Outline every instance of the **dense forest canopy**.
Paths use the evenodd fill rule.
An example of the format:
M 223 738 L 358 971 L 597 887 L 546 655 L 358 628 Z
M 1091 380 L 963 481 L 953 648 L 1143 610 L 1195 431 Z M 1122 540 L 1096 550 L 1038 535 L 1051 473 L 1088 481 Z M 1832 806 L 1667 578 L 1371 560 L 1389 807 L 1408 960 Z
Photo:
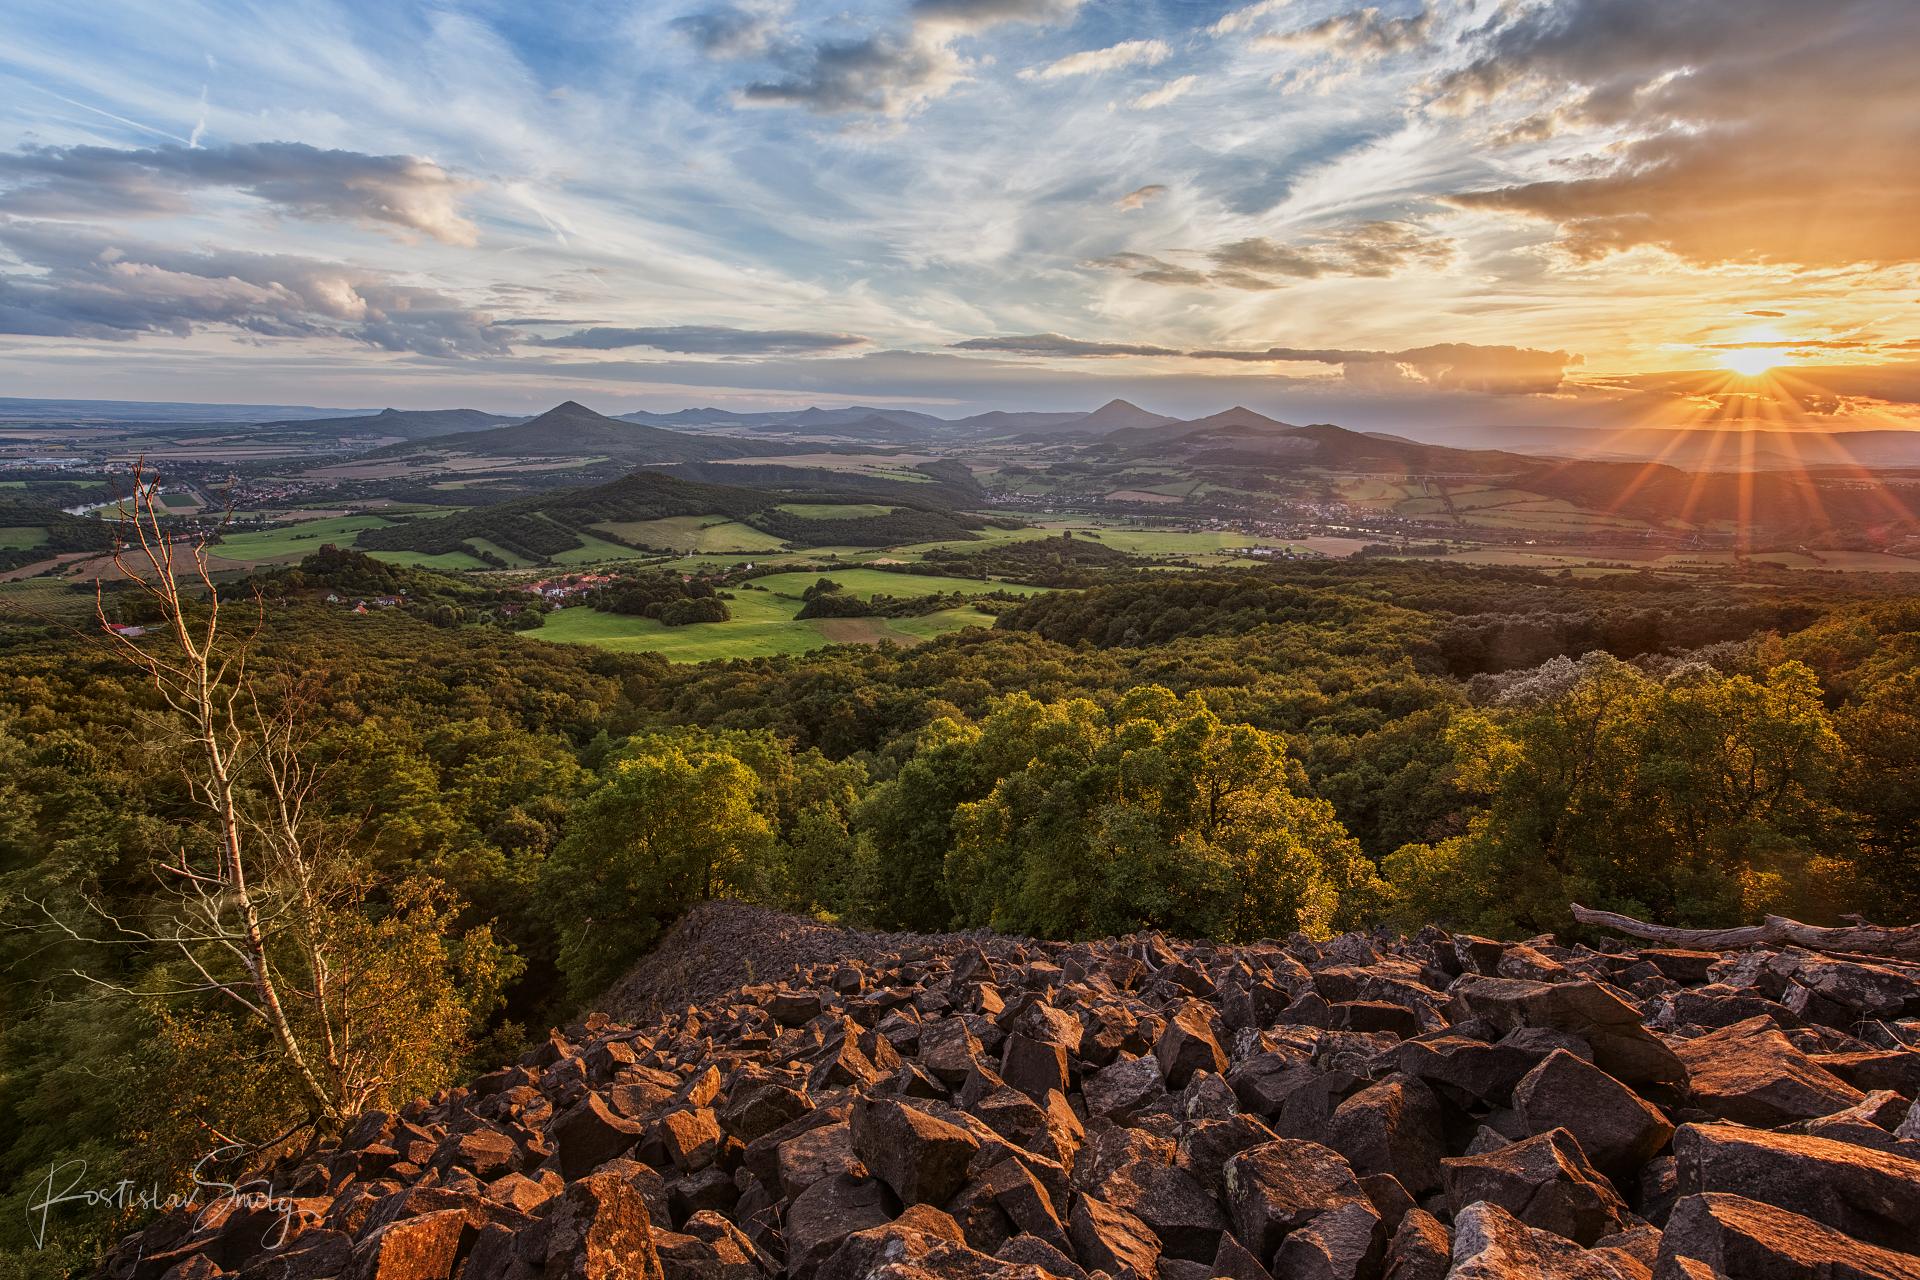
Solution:
M 1803 576 L 1756 593 L 1727 578 L 1584 577 L 1401 562 L 1311 563 L 1173 575 L 1047 549 L 1010 558 L 1041 574 L 1093 575 L 1096 584 L 1005 604 L 996 623 L 907 650 L 886 645 L 697 665 L 543 643 L 496 626 L 502 597 L 454 580 L 331 550 L 259 578 L 261 633 L 250 662 L 270 699 L 301 695 L 320 783 L 312 802 L 357 892 L 330 925 L 336 945 L 432 1035 L 392 1039 L 394 1097 L 460 1078 L 524 1034 L 590 1002 L 695 901 L 724 895 L 886 928 L 979 927 L 1075 938 L 1152 928 L 1228 940 L 1424 922 L 1509 937 L 1570 928 L 1569 901 L 1690 924 L 1730 924 L 1774 910 L 1816 920 L 1920 913 L 1920 603 L 1873 579 Z M 193 1017 L 191 1000 L 130 1000 L 65 972 L 152 992 L 177 979 L 177 964 L 152 947 L 107 944 L 98 922 L 156 911 L 153 864 L 208 838 L 155 690 L 76 614 L 63 622 L 14 618 L 0 636 L 0 863 L 7 915 L 0 1179 L 16 1188 L 0 1219 L 17 1234 L 30 1172 L 58 1159 L 144 1160 L 157 1177 L 203 1140 L 209 1112 L 252 1138 L 301 1119 L 274 1069 L 211 1076 L 208 1055 L 243 1053 L 257 1031 L 236 1017 Z M 640 574 L 595 603 L 646 612 L 724 604 L 708 586 Z M 320 592 L 405 593 L 409 606 L 354 617 L 314 603 Z

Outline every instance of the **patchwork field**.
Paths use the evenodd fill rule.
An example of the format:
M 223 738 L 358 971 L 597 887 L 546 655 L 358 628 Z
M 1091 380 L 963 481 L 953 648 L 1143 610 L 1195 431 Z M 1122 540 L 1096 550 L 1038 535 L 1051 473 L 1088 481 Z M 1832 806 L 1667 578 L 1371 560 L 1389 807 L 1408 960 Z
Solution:
M 865 598 L 878 594 L 909 596 L 959 592 L 978 595 L 1002 589 L 1024 595 L 1040 592 L 1040 588 L 935 575 L 907 574 L 867 568 L 770 574 L 733 590 L 728 606 L 733 616 L 726 622 L 667 627 L 654 620 L 573 607 L 553 612 L 533 635 L 554 642 L 587 644 L 623 652 L 657 652 L 672 661 L 689 662 L 800 653 L 831 644 L 892 642 L 907 646 L 971 626 L 991 625 L 992 616 L 973 608 L 955 608 L 915 618 L 796 619 L 802 592 L 824 576 L 838 582 L 847 593 Z

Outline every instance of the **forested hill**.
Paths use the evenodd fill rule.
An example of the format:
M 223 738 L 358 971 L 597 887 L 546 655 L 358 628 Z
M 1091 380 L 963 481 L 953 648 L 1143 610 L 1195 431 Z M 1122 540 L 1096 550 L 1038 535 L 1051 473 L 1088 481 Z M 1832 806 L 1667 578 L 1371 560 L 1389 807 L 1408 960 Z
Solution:
M 912 542 L 967 539 L 984 524 L 979 518 L 932 506 L 902 506 L 883 513 L 809 518 L 783 509 L 797 495 L 817 505 L 823 495 L 805 493 L 798 495 L 688 479 L 654 470 L 640 470 L 601 485 L 555 491 L 457 513 L 408 519 L 359 534 L 359 546 L 371 550 L 403 550 L 433 553 L 467 550 L 476 539 L 537 562 L 584 546 L 588 537 L 624 543 L 629 538 L 617 526 L 679 516 L 707 516 L 740 520 L 798 546 L 886 546 Z M 729 477 L 735 468 L 720 468 Z
M 1370 929 L 1594 942 L 1568 915 L 1572 901 L 1682 925 L 1738 925 L 1772 913 L 1814 920 L 1920 918 L 1920 607 L 1902 584 L 1836 575 L 1678 579 L 1630 573 L 1580 578 L 1407 562 L 1316 563 L 1177 575 L 1118 565 L 1110 581 L 1009 607 L 999 622 L 907 649 L 863 646 L 702 665 L 551 644 L 475 622 L 478 606 L 425 576 L 388 577 L 347 552 L 278 572 L 258 611 L 265 630 L 249 661 L 264 708 L 293 712 L 313 781 L 301 818 L 327 893 L 308 909 L 286 863 L 263 846 L 259 890 L 274 895 L 272 948 L 308 1018 L 306 940 L 321 939 L 330 974 L 403 1014 L 354 1024 L 382 1066 L 356 1108 L 422 1119 L 409 1100 L 482 1078 L 536 1046 L 535 1080 L 565 1057 L 540 1030 L 572 1021 L 701 900 L 727 898 L 883 930 L 975 929 L 1077 941 L 1150 929 L 1227 946 Z M 0 624 L 0 885 L 13 928 L 0 934 L 0 971 L 50 976 L 0 985 L 0 1241 L 23 1278 L 87 1265 L 118 1222 L 71 1206 L 52 1215 L 52 1256 L 32 1248 L 25 1205 L 50 1162 L 82 1158 L 140 1180 L 176 1178 L 206 1151 L 206 1125 L 254 1139 L 352 1131 L 322 1117 L 246 1011 L 183 989 L 176 948 L 98 944 L 98 912 L 149 930 L 178 908 L 156 866 L 214 847 L 187 783 L 193 747 L 123 651 L 53 626 Z M 1880 1055 L 1811 1001 L 1810 1035 L 1861 1065 Z M 363 617 L 322 602 L 329 581 L 409 592 Z M 1479 962 L 1578 968 L 1591 954 L 1473 945 Z M 1771 1017 L 1787 981 L 1743 976 L 1736 1007 Z M 879 974 L 821 980 L 869 1014 Z M 1349 1070 L 1319 1099 L 1335 1110 L 1368 1087 Z M 110 617 L 150 621 L 133 593 L 108 591 Z M 686 491 L 643 472 L 635 504 Z M 882 1049 L 865 1033 L 846 1038 L 871 1066 Z M 463 1115 L 505 1093 L 476 1083 Z M 155 996 L 131 1002 L 73 973 Z M 755 1044 L 797 1043 L 775 1021 Z M 250 770 L 243 798 L 262 796 L 269 779 Z M 931 1071 L 919 1094 L 960 1084 Z
M 506 457 L 551 456 L 602 457 L 633 465 L 764 455 L 801 450 L 776 443 L 750 442 L 715 436 L 700 436 L 607 417 L 573 401 L 567 401 L 531 419 L 509 425 L 434 437 L 432 448 Z M 369 457 L 410 454 L 422 447 L 418 442 L 408 442 L 372 452 Z

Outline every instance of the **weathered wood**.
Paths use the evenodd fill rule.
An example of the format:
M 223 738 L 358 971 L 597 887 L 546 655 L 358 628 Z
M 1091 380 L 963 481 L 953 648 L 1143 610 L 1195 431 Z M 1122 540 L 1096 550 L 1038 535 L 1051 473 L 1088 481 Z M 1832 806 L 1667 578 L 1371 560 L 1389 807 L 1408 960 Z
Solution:
M 1761 924 L 1722 929 L 1689 929 L 1651 924 L 1622 914 L 1570 905 L 1575 921 L 1612 930 L 1633 937 L 1676 947 L 1712 950 L 1756 946 L 1796 946 L 1815 951 L 1920 960 L 1920 925 L 1888 927 L 1861 922 L 1844 927 L 1815 927 L 1784 917 L 1767 915 Z

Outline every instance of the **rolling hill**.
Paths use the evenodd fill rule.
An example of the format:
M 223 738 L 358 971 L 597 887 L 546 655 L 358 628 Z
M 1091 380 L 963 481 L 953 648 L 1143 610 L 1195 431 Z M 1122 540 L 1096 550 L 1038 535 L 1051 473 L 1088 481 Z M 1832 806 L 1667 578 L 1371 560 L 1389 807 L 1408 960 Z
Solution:
M 397 436 L 410 440 L 477 432 L 516 422 L 520 419 L 472 409 L 408 410 L 385 408 L 377 413 L 315 419 L 292 419 L 261 424 L 265 428 L 331 434 L 367 434 Z
M 630 464 L 654 464 L 746 456 L 783 447 L 693 435 L 607 417 L 573 401 L 567 401 L 534 418 L 514 424 L 435 438 L 434 447 L 479 455 L 524 457 L 595 456 Z M 411 452 L 412 445 L 395 445 L 376 453 Z
M 646 549 L 645 535 L 631 526 L 676 517 L 713 517 L 716 521 L 733 520 L 795 546 L 884 546 L 923 541 L 969 540 L 983 520 L 933 505 L 899 506 L 872 514 L 812 516 L 786 509 L 795 495 L 687 479 L 654 470 L 640 470 L 604 484 L 555 491 L 437 517 L 407 519 L 359 534 L 360 549 L 444 554 L 458 551 L 498 559 L 498 552 L 538 563 L 600 543 Z

